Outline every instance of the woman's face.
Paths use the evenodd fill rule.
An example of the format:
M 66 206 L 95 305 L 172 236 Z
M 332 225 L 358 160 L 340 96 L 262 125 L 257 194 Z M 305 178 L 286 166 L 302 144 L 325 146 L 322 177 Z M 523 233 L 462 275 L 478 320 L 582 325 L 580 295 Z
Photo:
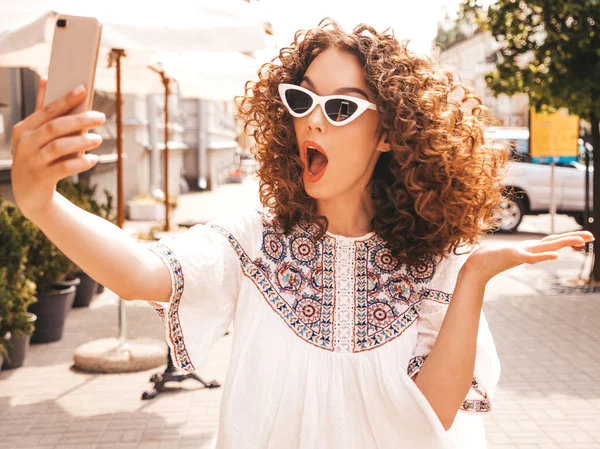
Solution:
M 376 133 L 379 117 L 379 112 L 369 109 L 349 124 L 341 126 L 334 126 L 327 121 L 319 105 L 307 116 L 293 119 L 298 146 L 304 166 L 303 178 L 306 192 L 312 197 L 318 200 L 329 200 L 348 194 L 361 195 L 370 181 L 375 166 L 381 152 L 389 151 L 389 146 L 383 139 L 377 140 Z M 337 94 L 353 96 L 375 103 L 375 96 L 366 85 L 358 58 L 350 53 L 330 48 L 315 58 L 308 68 L 300 85 L 321 96 Z M 316 154 L 314 150 L 307 147 L 315 147 L 325 153 L 326 157 Z

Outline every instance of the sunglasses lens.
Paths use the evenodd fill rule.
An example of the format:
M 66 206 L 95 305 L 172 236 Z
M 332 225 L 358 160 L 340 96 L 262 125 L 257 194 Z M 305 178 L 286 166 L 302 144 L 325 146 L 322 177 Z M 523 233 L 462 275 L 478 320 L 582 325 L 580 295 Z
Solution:
M 288 89 L 285 93 L 286 100 L 290 108 L 294 113 L 298 114 L 302 114 L 308 111 L 312 105 L 313 101 L 311 97 L 306 93 L 302 91 L 295 89 Z
M 346 120 L 352 116 L 358 109 L 358 105 L 354 102 L 349 100 L 343 99 L 330 99 L 325 104 L 325 108 L 326 112 L 330 119 L 336 122 L 342 122 Z

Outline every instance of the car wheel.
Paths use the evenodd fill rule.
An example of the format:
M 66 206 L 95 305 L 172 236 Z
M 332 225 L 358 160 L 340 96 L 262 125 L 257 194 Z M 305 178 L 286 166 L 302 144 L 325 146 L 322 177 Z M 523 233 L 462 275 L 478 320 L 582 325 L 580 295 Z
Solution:
M 525 206 L 523 200 L 516 198 L 506 199 L 500 203 L 500 209 L 498 215 L 498 226 L 500 231 L 513 233 L 516 232 L 525 214 Z

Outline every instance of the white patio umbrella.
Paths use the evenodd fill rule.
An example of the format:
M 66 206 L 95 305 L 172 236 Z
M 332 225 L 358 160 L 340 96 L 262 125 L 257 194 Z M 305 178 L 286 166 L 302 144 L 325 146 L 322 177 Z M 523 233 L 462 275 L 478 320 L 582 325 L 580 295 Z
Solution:
M 148 66 L 155 67 L 163 70 L 172 79 L 177 80 L 182 96 L 218 100 L 231 100 L 234 96 L 243 94 L 245 82 L 256 77 L 260 64 L 255 58 L 239 52 L 231 52 L 198 52 L 179 54 L 156 54 L 146 55 L 141 61 L 134 56 L 125 58 L 121 65 L 122 76 L 121 83 L 121 89 L 122 93 L 143 94 L 164 93 L 164 87 L 160 78 L 153 70 L 148 70 Z M 102 91 L 116 92 L 116 82 L 114 70 L 100 67 L 96 70 L 95 88 Z M 37 71 L 44 73 L 45 68 Z
M 125 51 L 141 66 L 157 61 L 153 53 L 177 55 L 207 51 L 217 52 L 224 51 L 250 52 L 264 47 L 265 23 L 256 18 L 253 6 L 240 0 L 221 0 L 217 2 L 205 0 L 189 1 L 173 0 L 167 4 L 155 1 L 129 1 L 105 0 L 101 2 L 85 2 L 70 0 L 24 0 L 16 3 L 11 0 L 0 0 L 1 21 L 0 26 L 0 66 L 11 67 L 47 67 L 49 59 L 54 26 L 59 13 L 97 17 L 103 26 L 99 68 L 105 67 L 107 59 L 111 59 L 119 73 Z M 122 227 L 124 219 L 124 208 L 122 178 L 121 91 L 121 76 L 115 76 L 115 87 L 117 107 L 117 185 L 118 224 Z
M 256 17 L 252 6 L 240 0 L 197 1 L 172 0 L 168 3 L 155 1 L 131 1 L 104 0 L 100 2 L 85 2 L 73 0 L 0 0 L 0 66 L 17 67 L 46 67 L 49 60 L 54 27 L 58 13 L 96 17 L 103 26 L 99 66 L 108 59 L 112 60 L 116 69 L 115 79 L 117 127 L 117 183 L 118 225 L 122 228 L 124 220 L 122 149 L 122 113 L 121 64 L 126 52 L 140 60 L 148 56 L 148 63 L 154 62 L 150 55 L 154 53 L 182 54 L 188 52 L 211 51 L 237 51 L 250 52 L 264 47 L 265 24 Z M 130 352 L 125 342 L 125 313 L 124 302 L 121 298 L 119 310 L 120 335 L 117 348 L 110 353 L 116 354 L 116 369 L 129 359 Z M 168 78 L 163 71 L 162 78 L 168 96 Z M 90 351 L 96 355 L 99 348 L 91 344 Z M 136 370 L 141 368 L 138 360 Z
M 25 67 L 34 66 L 47 66 L 56 16 L 60 13 L 96 17 L 103 25 L 101 47 L 107 52 L 114 48 L 146 53 L 161 52 L 180 53 L 204 51 L 253 51 L 264 47 L 264 23 L 256 17 L 254 8 L 249 4 L 240 0 L 221 0 L 217 2 L 205 0 L 186 1 L 174 0 L 167 2 L 132 0 L 128 1 L 106 0 L 99 2 L 85 2 L 73 0 L 25 0 L 17 2 L 10 0 L 0 0 L 0 12 L 2 19 L 0 26 L 0 65 Z

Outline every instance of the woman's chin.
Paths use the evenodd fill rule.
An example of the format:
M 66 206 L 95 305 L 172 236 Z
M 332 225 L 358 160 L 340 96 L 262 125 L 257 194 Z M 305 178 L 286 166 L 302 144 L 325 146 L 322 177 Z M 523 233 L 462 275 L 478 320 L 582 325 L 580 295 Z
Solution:
M 317 182 L 304 182 L 305 191 L 310 197 L 316 200 L 330 200 L 340 195 L 343 189 L 340 183 L 333 183 L 328 181 L 330 180 L 323 178 Z

